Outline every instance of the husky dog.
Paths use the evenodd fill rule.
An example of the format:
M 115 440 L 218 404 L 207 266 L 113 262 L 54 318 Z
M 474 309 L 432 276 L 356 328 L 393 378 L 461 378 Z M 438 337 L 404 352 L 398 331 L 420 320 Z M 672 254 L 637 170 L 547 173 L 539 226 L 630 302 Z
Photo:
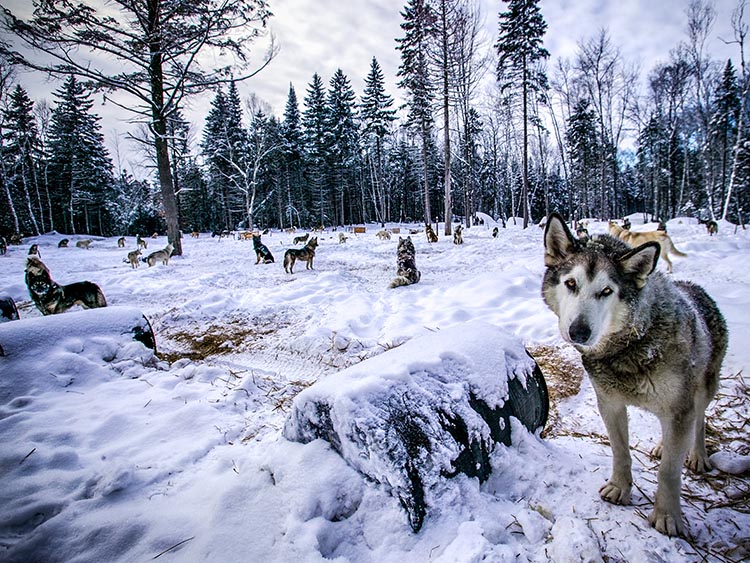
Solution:
M 6 239 L 2 236 L 0 234 L 0 255 L 5 255 L 7 251 L 7 243 Z
M 376 235 L 380 240 L 390 240 L 391 238 L 391 233 L 384 229 L 377 232 Z
M 415 259 L 415 248 L 409 235 L 407 238 L 399 237 L 397 252 L 397 275 L 392 281 L 388 287 L 392 288 L 418 283 L 421 278 L 421 272 L 417 269 Z
M 671 253 L 681 257 L 687 257 L 687 254 L 677 250 L 668 234 L 664 231 L 656 230 L 658 231 L 635 232 L 623 229 L 616 222 L 609 220 L 609 233 L 613 236 L 625 241 L 628 245 L 635 247 L 650 241 L 654 241 L 660 244 L 660 256 L 667 264 L 668 271 L 672 273 L 672 264 L 667 253 Z
M 265 263 L 274 263 L 274 258 L 270 251 L 261 241 L 261 235 L 253 235 L 252 239 L 253 241 L 253 247 L 256 254 L 256 266 L 261 260 Z
M 144 239 L 138 234 L 136 236 L 136 243 L 138 248 L 148 249 L 147 248 L 147 241 Z
M 499 228 L 496 226 L 495 226 L 492 231 L 492 237 L 496 239 L 499 233 Z
M 437 235 L 432 228 L 430 224 L 427 224 L 425 227 L 426 236 L 429 243 L 430 242 L 431 243 L 438 242 L 438 237 Z
M 658 531 L 670 535 L 685 534 L 680 503 L 681 469 L 686 460 L 690 470 L 701 472 L 711 469 L 706 450 L 704 411 L 718 389 L 721 364 L 726 351 L 728 338 L 726 323 L 716 304 L 700 287 L 689 282 L 674 282 L 655 268 L 660 252 L 658 243 L 651 241 L 633 249 L 620 240 L 608 235 L 593 236 L 583 241 L 576 240 L 560 216 L 551 214 L 544 234 L 546 270 L 542 286 L 542 295 L 546 303 L 558 317 L 561 336 L 579 351 L 597 396 L 598 407 L 608 433 L 613 455 L 612 477 L 599 490 L 603 500 L 617 504 L 629 504 L 632 485 L 631 462 L 628 441 L 627 405 L 634 405 L 654 413 L 661 423 L 662 440 L 653 453 L 661 458 L 655 502 L 649 520 Z
M 339 232 L 338 235 L 339 244 L 342 244 L 346 242 L 348 238 L 343 232 Z
M 579 223 L 576 229 L 576 236 L 580 239 L 578 240 L 583 240 L 589 237 L 589 233 L 586 226 L 582 223 Z
M 631 229 L 631 223 L 629 219 L 630 218 L 625 217 L 623 220 L 623 225 L 622 225 L 624 229 L 629 230 Z
M 306 233 L 305 235 L 294 237 L 293 242 L 294 245 L 301 243 L 303 243 L 307 241 L 310 233 Z
M 306 261 L 306 269 L 313 269 L 313 260 L 315 256 L 315 250 L 318 245 L 317 237 L 313 237 L 302 249 L 288 249 L 284 256 L 284 267 L 286 272 L 292 274 L 294 265 L 296 260 Z
M 62 238 L 58 243 L 58 248 L 67 248 L 69 243 L 69 239 L 65 238 Z
M 141 260 L 145 263 L 148 263 L 149 267 L 151 267 L 159 262 L 166 266 L 168 263 L 174 247 L 170 242 L 164 249 L 156 251 L 151 253 L 146 257 Z
M 713 235 L 718 233 L 718 223 L 713 220 L 703 220 L 699 219 L 699 224 L 705 224 L 707 232 L 709 236 L 713 236 Z
M 462 231 L 463 227 L 461 225 L 457 225 L 454 232 L 453 239 L 454 244 L 458 245 L 463 244 Z
M 19 314 L 14 301 L 10 296 L 0 296 L 0 322 L 5 322 L 20 319 Z M 0 355 L 2 355 L 2 347 L 0 347 Z
M 126 240 L 124 236 L 121 236 L 117 241 L 118 248 L 124 248 L 126 244 Z
M 48 268 L 37 256 L 29 256 L 27 260 L 25 271 L 25 281 L 31 297 L 35 305 L 43 315 L 62 313 L 77 304 L 87 309 L 92 308 L 104 307 L 107 305 L 105 297 L 98 285 L 88 281 L 77 282 L 66 285 L 60 285 L 52 280 Z
M 199 234 L 201 234 L 197 231 L 192 231 L 190 235 L 193 238 L 199 238 Z
M 90 239 L 81 239 L 83 240 L 78 240 L 76 243 L 76 247 L 85 249 L 89 249 L 91 244 L 93 241 Z
M 132 269 L 138 268 L 140 263 L 140 257 L 142 253 L 139 247 L 138 249 L 128 252 L 127 257 L 124 261 L 130 263 Z
M 38 244 L 35 243 L 30 246 L 28 253 L 28 255 L 35 255 L 41 258 L 41 256 L 39 250 Z

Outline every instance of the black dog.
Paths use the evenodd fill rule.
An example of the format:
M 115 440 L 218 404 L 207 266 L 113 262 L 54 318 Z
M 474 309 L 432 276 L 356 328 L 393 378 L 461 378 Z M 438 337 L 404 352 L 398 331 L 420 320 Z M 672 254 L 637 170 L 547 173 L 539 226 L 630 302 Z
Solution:
M 19 314 L 14 301 L 11 297 L 0 297 L 0 322 L 4 322 L 19 319 Z
M 253 235 L 253 247 L 255 251 L 257 259 L 256 262 L 256 266 L 262 259 L 264 263 L 274 263 L 274 258 L 270 251 L 261 241 L 260 235 Z
M 52 280 L 48 268 L 39 258 L 32 256 L 27 258 L 25 280 L 32 300 L 41 313 L 45 315 L 62 313 L 77 304 L 86 309 L 103 307 L 107 305 L 105 297 L 98 285 L 90 281 L 77 282 L 66 285 L 60 285 Z

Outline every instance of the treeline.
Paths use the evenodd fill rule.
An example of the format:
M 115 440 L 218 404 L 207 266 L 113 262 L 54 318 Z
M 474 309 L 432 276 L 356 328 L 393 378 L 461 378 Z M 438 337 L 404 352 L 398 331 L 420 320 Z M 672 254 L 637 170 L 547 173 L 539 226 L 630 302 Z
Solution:
M 242 227 L 309 227 L 397 221 L 445 222 L 464 221 L 480 210 L 502 220 L 519 216 L 535 222 L 557 209 L 572 219 L 618 217 L 639 211 L 666 220 L 679 214 L 744 223 L 750 197 L 750 139 L 748 135 L 747 72 L 728 61 L 713 61 L 704 50 L 717 14 L 702 0 L 693 0 L 687 8 L 688 30 L 685 41 L 671 51 L 670 58 L 642 74 L 623 58 L 605 30 L 580 42 L 574 58 L 550 60 L 542 42 L 546 27 L 536 0 L 510 0 L 500 16 L 497 38 L 482 37 L 481 15 L 475 3 L 455 0 L 410 0 L 401 12 L 403 35 L 395 41 L 401 60 L 397 82 L 405 105 L 396 107 L 377 60 L 373 57 L 362 93 L 355 92 L 342 69 L 327 80 L 314 73 L 300 101 L 292 84 L 283 114 L 277 117 L 257 98 L 242 100 L 235 82 L 216 87 L 200 140 L 193 142 L 192 126 L 178 109 L 169 115 L 166 136 L 181 229 L 203 231 Z M 22 87 L 14 83 L 12 65 L 3 64 L 0 86 L 0 232 L 34 234 L 55 229 L 65 233 L 115 234 L 165 230 L 159 188 L 115 169 L 104 145 L 89 93 L 72 75 L 54 95 L 53 106 L 32 102 Z M 733 14 L 739 54 L 744 47 L 742 12 Z M 143 141 L 148 151 L 155 153 L 154 142 Z

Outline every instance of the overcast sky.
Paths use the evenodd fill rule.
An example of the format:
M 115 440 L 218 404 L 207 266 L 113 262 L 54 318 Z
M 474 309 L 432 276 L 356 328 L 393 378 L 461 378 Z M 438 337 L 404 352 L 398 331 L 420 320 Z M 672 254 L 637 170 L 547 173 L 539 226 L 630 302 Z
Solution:
M 268 24 L 280 47 L 278 55 L 268 68 L 239 87 L 243 98 L 253 92 L 270 105 L 275 115 L 282 117 L 290 82 L 294 85 L 301 109 L 307 88 L 316 71 L 326 84 L 338 67 L 349 77 L 357 96 L 361 95 L 372 57 L 376 57 L 384 72 L 388 93 L 398 98 L 396 73 L 400 62 L 394 38 L 402 36 L 400 13 L 407 0 L 268 0 L 274 16 Z M 645 74 L 658 62 L 668 60 L 670 50 L 686 38 L 686 0 L 541 0 L 541 10 L 548 27 L 543 43 L 551 54 L 551 65 L 557 57 L 574 57 L 578 41 L 595 36 L 602 27 L 608 29 L 614 45 L 619 47 L 625 60 L 640 63 Z M 717 16 L 707 47 L 716 59 L 732 58 L 738 68 L 738 48 L 734 45 L 725 45 L 721 39 L 732 40 L 731 15 L 739 0 L 715 0 Z M 96 104 L 93 110 L 103 118 L 102 126 L 108 145 L 113 146 L 113 138 L 127 130 L 129 125 L 122 122 L 122 112 L 113 106 Z M 499 13 L 507 4 L 497 0 L 479 0 L 485 23 L 488 45 L 495 43 Z M 32 99 L 51 98 L 50 92 L 58 86 L 22 75 L 19 80 L 29 91 Z M 189 115 L 200 129 L 213 95 L 192 101 Z M 13 8 L 29 5 L 29 0 L 0 0 L 1 4 Z M 260 55 L 264 48 L 258 43 L 257 51 Z

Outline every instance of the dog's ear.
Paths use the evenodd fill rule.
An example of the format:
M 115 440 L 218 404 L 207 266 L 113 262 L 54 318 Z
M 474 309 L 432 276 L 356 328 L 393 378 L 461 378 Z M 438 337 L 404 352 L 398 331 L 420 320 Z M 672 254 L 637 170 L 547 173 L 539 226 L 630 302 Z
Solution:
M 548 218 L 545 230 L 544 238 L 545 250 L 545 265 L 549 267 L 557 265 L 563 261 L 576 250 L 576 241 L 561 216 L 556 213 L 552 213 Z
M 636 285 L 640 290 L 645 284 L 648 277 L 655 269 L 659 259 L 661 247 L 659 243 L 655 241 L 650 241 L 624 254 L 619 260 L 621 266 L 625 274 L 632 275 L 635 280 Z

